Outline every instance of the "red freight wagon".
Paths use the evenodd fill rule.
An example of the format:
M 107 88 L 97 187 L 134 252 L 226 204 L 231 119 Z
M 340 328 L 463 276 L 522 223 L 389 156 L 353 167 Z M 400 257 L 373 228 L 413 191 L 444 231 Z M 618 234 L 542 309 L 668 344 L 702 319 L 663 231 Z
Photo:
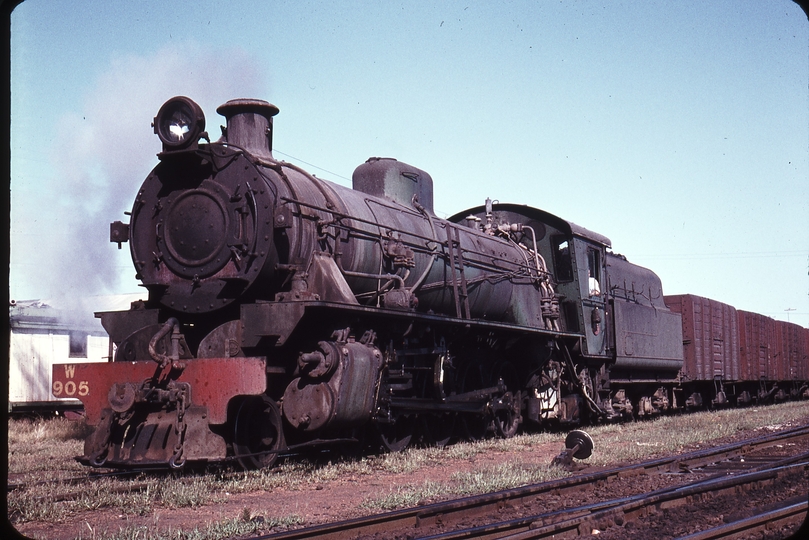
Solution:
M 779 334 L 777 322 L 773 319 L 756 313 L 737 310 L 738 320 L 742 378 L 746 380 L 778 380 L 778 374 L 775 357 L 779 355 Z
M 801 363 L 801 372 L 799 378 L 803 381 L 809 381 L 809 328 L 803 328 L 803 349 L 806 353 L 803 358 L 803 363 Z
M 732 381 L 739 380 L 741 375 L 739 357 L 738 326 L 736 309 L 729 305 L 713 300 L 693 295 L 680 295 L 664 296 L 664 301 L 671 310 L 682 314 L 684 353 L 683 375 L 688 380 L 699 380 L 703 381 L 718 380 Z
M 792 381 L 806 379 L 806 375 L 807 351 L 806 329 L 796 324 L 787 322 L 779 321 L 778 323 L 780 338 L 779 356 L 776 363 L 779 369 L 779 380 Z

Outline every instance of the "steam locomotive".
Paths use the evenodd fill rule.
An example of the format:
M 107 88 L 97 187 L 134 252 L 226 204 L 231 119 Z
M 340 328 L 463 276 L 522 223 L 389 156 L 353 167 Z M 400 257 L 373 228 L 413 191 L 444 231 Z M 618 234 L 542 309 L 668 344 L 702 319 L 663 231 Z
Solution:
M 371 158 L 353 172 L 353 190 L 319 179 L 296 166 L 272 157 L 274 104 L 252 99 L 230 100 L 216 110 L 227 119 L 220 140 L 210 142 L 201 108 L 188 97 L 167 100 L 154 119 L 154 131 L 163 144 L 158 163 L 140 187 L 127 223 L 111 223 L 110 238 L 119 245 L 129 242 L 136 275 L 149 294 L 126 311 L 96 313 L 111 339 L 112 362 L 54 366 L 52 393 L 57 397 L 79 397 L 94 431 L 86 440 L 82 462 L 94 467 L 175 467 L 233 460 L 248 468 L 270 466 L 285 449 L 372 437 L 384 448 L 395 452 L 418 440 L 443 446 L 452 438 L 512 437 L 522 427 L 614 420 L 702 406 L 807 396 L 809 330 L 792 324 L 783 341 L 773 319 L 737 311 L 729 306 L 695 296 L 664 297 L 658 276 L 610 251 L 610 239 L 541 210 L 523 205 L 487 202 L 443 220 L 434 214 L 431 175 L 395 159 Z M 783 369 L 767 371 L 780 346 Z

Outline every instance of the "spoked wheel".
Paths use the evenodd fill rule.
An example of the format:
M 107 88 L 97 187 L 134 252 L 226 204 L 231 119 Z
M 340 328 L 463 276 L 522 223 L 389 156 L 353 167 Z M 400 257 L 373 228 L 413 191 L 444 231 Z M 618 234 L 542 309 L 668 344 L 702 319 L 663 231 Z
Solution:
M 483 440 L 486 436 L 489 430 L 490 424 L 490 419 L 486 414 L 465 413 L 460 416 L 460 428 L 461 435 L 464 439 L 474 441 Z M 484 388 L 483 378 L 478 365 L 474 363 L 470 363 L 466 368 L 462 377 L 461 388 L 461 393 L 471 392 L 471 391 Z
M 495 411 L 494 426 L 498 436 L 504 438 L 510 438 L 517 434 L 521 421 L 521 394 L 517 389 L 519 381 L 516 369 L 510 362 L 505 362 L 500 364 L 494 374 L 494 385 L 501 379 L 502 379 L 508 391 L 499 399 L 498 406 Z
M 240 465 L 246 469 L 255 469 L 272 466 L 277 459 L 279 451 L 285 448 L 281 414 L 275 402 L 266 396 L 251 396 L 243 399 L 236 415 L 234 425 L 234 438 L 233 447 L 235 455 Z
M 426 414 L 420 416 L 421 427 L 425 443 L 431 446 L 442 448 L 448 444 L 453 434 L 456 417 L 454 413 L 452 414 Z
M 494 416 L 494 426 L 498 437 L 505 438 L 510 438 L 516 435 L 520 424 L 520 405 L 521 397 L 519 392 L 515 395 L 508 391 L 500 400 L 502 408 L 496 410 Z
M 413 418 L 409 415 L 402 415 L 395 418 L 394 422 L 390 423 L 378 423 L 377 428 L 379 432 L 380 440 L 382 447 L 389 452 L 398 452 L 402 451 L 409 446 L 413 438 L 414 424 Z

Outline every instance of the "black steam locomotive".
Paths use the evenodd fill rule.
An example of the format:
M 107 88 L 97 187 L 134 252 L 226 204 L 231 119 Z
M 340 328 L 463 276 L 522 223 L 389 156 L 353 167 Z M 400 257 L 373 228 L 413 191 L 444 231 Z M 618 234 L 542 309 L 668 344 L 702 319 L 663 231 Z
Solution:
M 201 108 L 185 96 L 166 101 L 153 122 L 163 146 L 159 162 L 140 188 L 127 223 L 112 223 L 111 241 L 129 242 L 137 277 L 149 291 L 148 301 L 134 303 L 129 311 L 97 313 L 114 344 L 114 362 L 55 366 L 53 395 L 81 398 L 94 433 L 86 440 L 84 462 L 93 466 L 171 466 L 236 459 L 245 467 L 268 466 L 287 447 L 374 436 L 387 450 L 400 450 L 417 439 L 440 446 L 452 438 L 511 437 L 524 425 L 602 421 L 703 405 L 703 396 L 716 404 L 775 396 L 789 382 L 795 395 L 806 393 L 806 355 L 796 372 L 763 385 L 719 374 L 689 376 L 684 363 L 683 317 L 666 306 L 658 276 L 611 252 L 609 239 L 533 207 L 490 202 L 441 220 L 433 212 L 432 179 L 428 173 L 393 159 L 372 158 L 354 170 L 352 190 L 323 180 L 272 156 L 273 120 L 279 109 L 263 100 L 232 99 L 216 110 L 228 120 L 219 141 L 210 142 Z M 804 352 L 809 348 L 809 333 L 803 329 Z

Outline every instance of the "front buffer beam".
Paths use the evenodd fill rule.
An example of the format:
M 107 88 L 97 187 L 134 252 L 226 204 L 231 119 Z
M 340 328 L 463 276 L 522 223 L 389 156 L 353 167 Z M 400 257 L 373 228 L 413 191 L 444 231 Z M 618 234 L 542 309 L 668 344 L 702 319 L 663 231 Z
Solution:
M 150 466 L 180 468 L 188 461 L 199 462 L 221 461 L 227 457 L 227 445 L 221 430 L 211 431 L 211 425 L 222 425 L 228 421 L 228 405 L 234 396 L 261 395 L 266 389 L 266 358 L 260 357 L 191 359 L 161 367 L 152 361 L 58 364 L 53 365 L 52 392 L 55 397 L 78 398 L 84 403 L 87 425 L 95 426 L 95 431 L 85 440 L 85 452 L 80 461 L 93 466 L 134 467 Z

